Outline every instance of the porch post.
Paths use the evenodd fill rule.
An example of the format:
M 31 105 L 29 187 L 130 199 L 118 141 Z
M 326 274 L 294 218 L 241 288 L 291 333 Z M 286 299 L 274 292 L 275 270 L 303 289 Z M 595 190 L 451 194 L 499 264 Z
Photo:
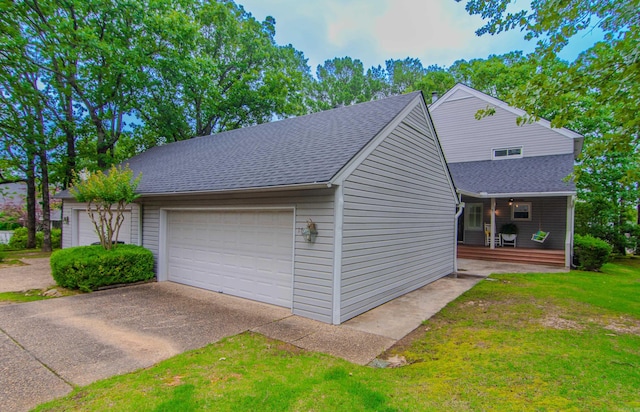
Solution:
M 573 255 L 573 237 L 574 229 L 575 207 L 575 195 L 567 196 L 566 226 L 565 247 L 565 267 L 570 268 L 571 266 Z
M 495 249 L 495 230 L 496 232 L 495 223 L 495 222 L 496 199 L 492 197 L 491 200 L 491 212 L 490 221 L 491 225 L 490 234 L 490 249 Z

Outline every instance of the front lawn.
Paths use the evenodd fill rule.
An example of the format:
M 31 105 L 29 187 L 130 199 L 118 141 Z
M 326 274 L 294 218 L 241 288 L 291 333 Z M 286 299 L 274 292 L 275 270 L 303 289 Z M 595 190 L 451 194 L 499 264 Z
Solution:
M 358 366 L 326 355 L 306 352 L 283 343 L 247 333 L 175 357 L 148 369 L 98 382 L 76 390 L 63 399 L 42 406 L 37 410 L 98 410 L 155 411 L 226 410 L 295 411 L 374 410 L 378 411 L 423 410 L 635 410 L 640 405 L 640 260 L 626 260 L 604 266 L 602 273 L 575 272 L 555 274 L 496 275 L 481 283 L 452 303 L 412 334 L 413 340 L 403 342 L 387 354 L 405 356 L 410 365 L 392 369 L 378 369 Z

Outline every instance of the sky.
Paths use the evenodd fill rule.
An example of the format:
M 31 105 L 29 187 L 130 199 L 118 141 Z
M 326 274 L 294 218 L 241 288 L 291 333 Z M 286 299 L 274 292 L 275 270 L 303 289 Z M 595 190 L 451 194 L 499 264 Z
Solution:
M 382 65 L 389 59 L 419 58 L 424 67 L 434 64 L 447 67 L 459 59 L 487 58 L 490 54 L 503 54 L 517 49 L 527 53 L 534 51 L 535 41 L 524 41 L 524 33 L 514 30 L 496 35 L 476 36 L 475 31 L 484 24 L 479 16 L 470 16 L 464 8 L 466 1 L 458 2 L 451 0 L 235 0 L 261 22 L 269 15 L 276 19 L 276 42 L 281 45 L 291 44 L 298 50 L 303 52 L 314 75 L 317 66 L 332 58 L 348 56 L 362 61 L 365 68 Z M 594 42 L 596 34 L 587 34 L 578 36 L 560 56 L 567 60 L 574 60 L 580 50 L 584 50 Z M 524 0 L 516 1 L 516 7 L 527 7 L 529 2 Z

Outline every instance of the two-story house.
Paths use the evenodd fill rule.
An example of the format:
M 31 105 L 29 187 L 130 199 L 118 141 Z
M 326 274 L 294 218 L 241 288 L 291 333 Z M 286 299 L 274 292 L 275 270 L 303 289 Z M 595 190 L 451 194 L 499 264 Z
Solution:
M 539 249 L 561 251 L 565 266 L 570 266 L 573 240 L 574 207 L 576 191 L 574 183 L 567 179 L 573 169 L 574 161 L 582 150 L 583 136 L 566 128 L 554 128 L 544 119 L 519 126 L 515 120 L 526 113 L 502 101 L 462 84 L 457 84 L 429 107 L 451 173 L 465 209 L 458 222 L 458 243 L 461 250 L 473 246 L 490 248 L 515 246 L 522 256 Z M 480 109 L 493 109 L 494 114 L 477 119 L 476 115 Z M 508 236 L 514 224 L 517 228 L 517 236 Z

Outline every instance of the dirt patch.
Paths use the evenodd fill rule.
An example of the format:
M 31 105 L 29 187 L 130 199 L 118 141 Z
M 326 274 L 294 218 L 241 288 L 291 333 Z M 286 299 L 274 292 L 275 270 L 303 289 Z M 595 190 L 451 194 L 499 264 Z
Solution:
M 604 325 L 603 328 L 619 334 L 631 334 L 635 335 L 640 336 L 640 321 L 632 319 L 626 318 L 622 318 L 617 322 L 612 322 Z
M 584 326 L 578 322 L 571 320 L 562 318 L 555 314 L 549 314 L 540 320 L 541 325 L 548 328 L 559 330 L 574 330 L 579 331 L 584 330 Z
M 411 348 L 412 344 L 415 340 L 423 338 L 430 329 L 430 327 L 426 325 L 421 325 L 398 341 L 379 356 L 380 359 L 389 359 L 395 356 L 399 353 L 404 352 Z

